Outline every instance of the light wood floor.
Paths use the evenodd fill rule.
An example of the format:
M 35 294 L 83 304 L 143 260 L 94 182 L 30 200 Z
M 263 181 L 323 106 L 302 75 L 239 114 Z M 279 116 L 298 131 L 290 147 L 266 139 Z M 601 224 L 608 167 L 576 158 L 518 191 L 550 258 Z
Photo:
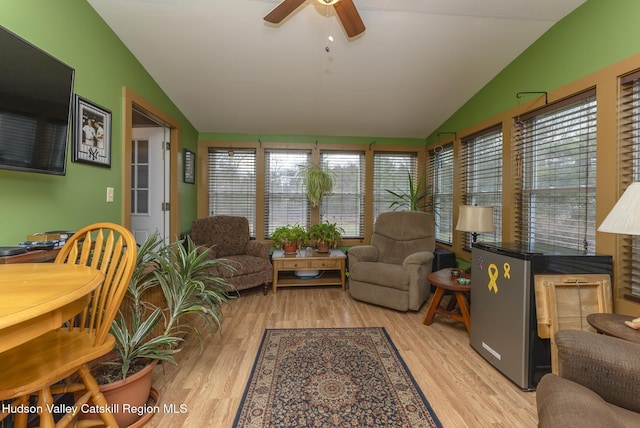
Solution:
M 463 324 L 437 316 L 431 327 L 421 324 L 427 309 L 427 303 L 417 312 L 401 313 L 356 301 L 338 287 L 279 288 L 276 294 L 263 295 L 261 289 L 246 291 L 225 310 L 222 333 L 204 340 L 202 352 L 197 337 L 188 337 L 182 352 L 177 355 L 178 365 L 165 364 L 154 372 L 154 386 L 160 393 L 160 412 L 155 415 L 147 426 L 168 427 L 231 427 L 239 405 L 265 328 L 296 328 L 381 326 L 385 327 L 415 379 L 445 428 L 470 427 L 536 427 L 535 392 L 523 392 L 491 366 L 470 347 L 468 335 Z M 162 404 L 184 405 L 184 413 L 165 413 Z

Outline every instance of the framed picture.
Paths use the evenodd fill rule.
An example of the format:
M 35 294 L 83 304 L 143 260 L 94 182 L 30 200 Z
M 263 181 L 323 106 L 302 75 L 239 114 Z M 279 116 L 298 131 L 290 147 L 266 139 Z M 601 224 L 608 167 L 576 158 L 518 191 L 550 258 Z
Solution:
M 184 175 L 183 179 L 185 183 L 194 184 L 195 182 L 195 153 L 189 150 L 184 149 L 184 154 L 183 158 L 184 162 Z
M 111 112 L 108 110 L 80 96 L 76 95 L 74 99 L 73 140 L 73 148 L 72 161 L 77 162 L 88 163 L 109 168 L 111 165 Z

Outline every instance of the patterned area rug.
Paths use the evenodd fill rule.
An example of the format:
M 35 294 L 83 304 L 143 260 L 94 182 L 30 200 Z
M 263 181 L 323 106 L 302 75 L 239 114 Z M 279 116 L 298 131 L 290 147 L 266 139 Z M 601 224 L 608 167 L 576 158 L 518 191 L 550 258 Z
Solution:
M 235 427 L 442 427 L 440 422 L 414 380 L 384 328 L 337 328 L 333 329 L 266 329 L 242 402 L 234 422 Z

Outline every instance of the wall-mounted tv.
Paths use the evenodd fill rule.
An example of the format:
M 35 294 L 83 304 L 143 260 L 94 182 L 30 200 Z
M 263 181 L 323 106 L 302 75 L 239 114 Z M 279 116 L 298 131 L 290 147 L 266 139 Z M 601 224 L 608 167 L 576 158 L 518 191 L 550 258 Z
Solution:
M 4 28 L 0 25 L 0 168 L 63 175 L 66 171 L 67 146 L 73 93 L 74 69 L 65 64 Z

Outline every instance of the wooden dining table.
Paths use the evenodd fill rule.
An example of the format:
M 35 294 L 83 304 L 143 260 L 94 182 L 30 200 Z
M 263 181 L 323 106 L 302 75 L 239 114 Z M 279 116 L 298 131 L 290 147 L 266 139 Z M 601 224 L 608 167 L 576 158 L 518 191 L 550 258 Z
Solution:
M 26 342 L 40 335 L 57 328 L 77 314 L 88 304 L 92 291 L 102 284 L 104 276 L 99 270 L 82 265 L 43 263 L 16 264 L 0 265 L 0 353 Z

